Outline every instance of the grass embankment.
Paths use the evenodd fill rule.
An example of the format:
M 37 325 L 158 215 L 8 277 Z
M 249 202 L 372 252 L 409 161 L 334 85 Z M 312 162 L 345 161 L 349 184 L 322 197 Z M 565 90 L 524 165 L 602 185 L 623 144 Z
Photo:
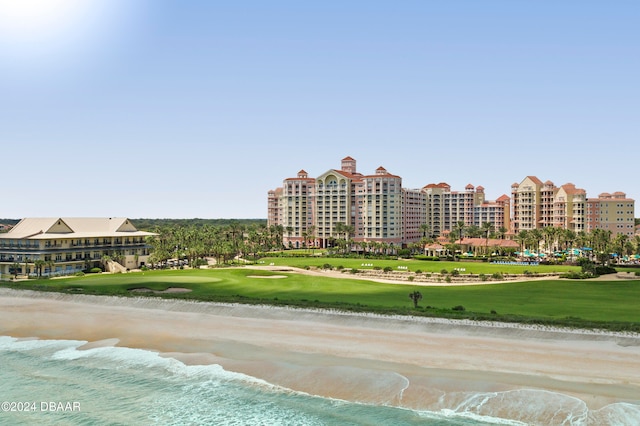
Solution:
M 413 285 L 386 284 L 354 279 L 321 277 L 291 273 L 236 268 L 232 269 L 149 271 L 143 273 L 107 274 L 49 280 L 32 280 L 6 284 L 11 287 L 70 293 L 122 296 L 141 296 L 130 290 L 144 288 L 160 291 L 173 287 L 192 289 L 190 293 L 144 293 L 149 296 L 207 301 L 283 305 L 378 313 L 532 323 L 560 326 L 621 330 L 640 332 L 640 312 L 637 308 L 640 297 L 640 280 L 600 281 L 547 280 L 475 286 L 435 287 L 420 287 Z M 416 289 L 424 295 L 419 307 L 415 309 L 408 295 Z M 452 309 L 459 306 L 464 307 L 464 311 Z
M 334 268 L 371 270 L 375 268 L 383 269 L 389 267 L 393 270 L 401 270 L 414 272 L 419 270 L 425 273 L 439 273 L 443 270 L 450 272 L 457 269 L 461 275 L 470 274 L 481 274 L 490 275 L 496 273 L 503 274 L 560 274 L 572 271 L 580 271 L 580 267 L 564 265 L 518 265 L 496 264 L 486 262 L 444 261 L 403 260 L 348 258 L 304 257 L 299 258 L 293 257 L 271 257 L 260 259 L 260 265 L 289 266 L 302 268 L 309 267 L 321 268 L 324 264 L 329 264 Z

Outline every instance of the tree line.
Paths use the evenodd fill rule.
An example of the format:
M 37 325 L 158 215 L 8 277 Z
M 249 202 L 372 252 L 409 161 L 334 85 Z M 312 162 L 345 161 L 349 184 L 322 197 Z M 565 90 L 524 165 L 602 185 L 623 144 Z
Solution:
M 241 258 L 250 258 L 257 259 L 260 253 L 282 248 L 283 227 L 279 225 L 268 226 L 264 223 L 246 223 L 239 221 L 231 221 L 226 225 L 197 224 L 193 223 L 172 225 L 166 224 L 150 230 L 158 235 L 147 237 L 147 242 L 151 245 L 152 249 L 149 261 L 152 266 L 162 265 L 171 259 L 186 260 L 192 265 L 197 265 L 199 260 L 207 258 L 213 258 L 217 264 L 225 264 Z

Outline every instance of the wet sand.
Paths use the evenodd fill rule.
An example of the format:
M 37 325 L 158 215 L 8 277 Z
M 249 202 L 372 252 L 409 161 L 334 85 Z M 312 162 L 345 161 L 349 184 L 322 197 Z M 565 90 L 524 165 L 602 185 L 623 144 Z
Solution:
M 290 389 L 317 395 L 367 403 L 388 404 L 418 409 L 442 409 L 466 403 L 470 394 L 490 392 L 517 395 L 524 399 L 531 399 L 529 392 L 551 392 L 555 402 L 560 394 L 569 401 L 578 398 L 593 410 L 618 402 L 640 403 L 640 336 L 633 334 L 571 331 L 520 325 L 434 319 L 394 317 L 292 309 L 162 300 L 153 298 L 124 298 L 46 293 L 0 289 L 0 335 L 27 338 L 87 340 L 86 349 L 103 345 L 112 345 L 152 350 L 178 359 L 188 364 L 219 364 L 228 370 L 247 374 Z

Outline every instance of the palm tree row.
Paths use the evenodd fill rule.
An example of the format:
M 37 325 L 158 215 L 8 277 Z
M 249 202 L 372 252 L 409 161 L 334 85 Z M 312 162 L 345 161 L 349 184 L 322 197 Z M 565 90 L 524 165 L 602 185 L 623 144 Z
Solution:
M 574 247 L 589 249 L 597 260 L 603 263 L 614 253 L 619 256 L 640 254 L 640 236 L 637 235 L 631 238 L 624 234 L 618 234 L 614 236 L 610 230 L 597 229 L 587 232 L 582 231 L 576 232 L 569 229 L 548 226 L 540 229 L 523 230 L 516 235 L 515 239 L 520 245 L 522 251 L 528 249 L 537 251 L 542 250 L 549 252 L 565 251 Z
M 259 224 L 244 225 L 238 222 L 233 222 L 227 225 L 221 226 L 206 225 L 197 227 L 192 225 L 186 226 L 158 227 L 153 231 L 158 235 L 148 238 L 147 242 L 152 246 L 152 254 L 149 261 L 153 265 L 163 264 L 172 259 L 187 260 L 191 265 L 196 264 L 199 259 L 214 258 L 218 264 L 224 264 L 240 257 L 246 258 L 250 257 L 257 258 L 258 254 L 262 252 L 282 248 L 283 227 L 278 225 L 269 227 Z

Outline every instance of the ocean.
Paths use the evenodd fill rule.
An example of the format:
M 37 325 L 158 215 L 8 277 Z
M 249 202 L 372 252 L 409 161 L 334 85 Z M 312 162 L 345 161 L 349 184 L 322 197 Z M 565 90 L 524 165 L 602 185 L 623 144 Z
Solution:
M 521 392 L 511 396 L 487 393 L 472 395 L 454 406 L 436 411 L 419 411 L 381 405 L 370 405 L 313 396 L 272 385 L 262 380 L 225 370 L 218 365 L 190 366 L 150 351 L 120 347 L 102 347 L 83 350 L 77 349 L 88 342 L 67 340 L 24 340 L 2 335 L 0 339 L 0 425 L 278 425 L 398 425 L 532 425 L 536 424 L 589 425 L 640 425 L 640 405 L 618 403 L 596 410 L 589 410 L 582 401 L 544 391 Z M 499 413 L 508 413 L 507 419 L 490 414 L 496 405 L 504 404 Z M 557 409 L 558 400 L 564 401 L 562 410 Z

